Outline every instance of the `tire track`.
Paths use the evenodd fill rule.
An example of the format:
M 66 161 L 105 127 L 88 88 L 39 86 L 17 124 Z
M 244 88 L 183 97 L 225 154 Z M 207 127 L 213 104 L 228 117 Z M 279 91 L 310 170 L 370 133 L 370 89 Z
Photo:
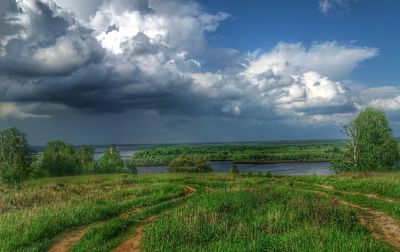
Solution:
M 112 251 L 114 252 L 137 252 L 141 251 L 140 246 L 144 231 L 147 225 L 151 222 L 155 220 L 161 215 L 165 213 L 166 212 L 164 212 L 157 215 L 154 215 L 147 218 L 146 222 L 142 225 L 136 227 L 133 236 L 132 236 L 127 240 L 120 244 L 117 248 Z M 195 188 L 188 186 L 183 186 L 183 187 L 186 192 L 185 197 L 189 196 L 197 191 Z
M 91 225 L 101 225 L 107 221 L 100 221 L 93 224 L 84 226 L 78 229 L 73 230 L 73 231 L 62 234 L 54 239 L 53 245 L 49 248 L 48 252 L 66 252 L 71 251 L 74 245 L 80 241 L 80 240 L 86 233 L 90 228 Z M 197 191 L 195 188 L 188 186 L 182 186 L 186 193 L 182 196 L 178 196 L 171 200 L 174 200 L 178 198 L 185 197 Z M 126 212 L 121 213 L 118 217 L 125 217 L 132 214 L 136 213 L 144 208 L 134 208 Z M 148 217 L 150 218 L 146 221 L 151 221 L 153 220 L 148 220 L 152 217 Z
M 373 237 L 386 243 L 392 246 L 396 251 L 400 251 L 400 223 L 395 219 L 385 213 L 371 208 L 363 207 L 359 205 L 349 202 L 340 199 L 334 198 L 335 202 L 341 204 L 346 205 L 355 209 L 359 210 L 365 214 L 361 216 L 360 223 L 365 226 L 369 229 Z M 324 192 L 318 191 L 309 190 L 309 191 L 322 196 L 331 196 Z M 329 190 L 327 186 L 322 188 Z M 332 191 L 337 191 L 333 189 Z

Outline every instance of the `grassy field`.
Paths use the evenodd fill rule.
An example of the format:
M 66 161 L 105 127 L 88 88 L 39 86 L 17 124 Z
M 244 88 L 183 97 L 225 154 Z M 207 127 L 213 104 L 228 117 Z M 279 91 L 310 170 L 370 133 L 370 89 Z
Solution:
M 172 174 L 148 175 L 106 175 L 67 177 L 27 181 L 18 188 L 9 188 L 0 183 L 0 251 L 44 251 L 66 245 L 73 251 L 110 251 L 124 244 L 138 247 L 144 251 L 348 251 L 395 251 L 396 247 L 382 236 L 375 235 L 369 226 L 359 220 L 368 213 L 340 202 L 341 200 L 380 211 L 395 221 L 400 221 L 400 174 L 387 174 L 348 174 L 325 177 L 312 176 L 308 177 L 273 177 L 220 174 L 200 174 L 194 175 Z
M 265 143 L 246 143 L 214 144 L 188 145 L 160 146 L 145 148 L 135 153 L 133 157 L 134 163 L 139 166 L 166 165 L 178 155 L 187 154 L 193 154 L 200 155 L 211 161 L 233 161 L 239 163 L 258 163 L 281 162 L 310 162 L 329 161 L 334 159 L 340 151 L 345 146 L 343 141 L 335 140 L 330 141 L 309 141 Z

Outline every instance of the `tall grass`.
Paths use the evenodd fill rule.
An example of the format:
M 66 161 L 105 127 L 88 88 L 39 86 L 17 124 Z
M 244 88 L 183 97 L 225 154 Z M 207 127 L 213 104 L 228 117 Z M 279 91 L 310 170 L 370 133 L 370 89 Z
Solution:
M 145 251 L 190 251 L 194 249 L 198 251 L 392 251 L 389 247 L 373 239 L 365 228 L 358 223 L 358 215 L 356 211 L 348 207 L 337 204 L 328 199 L 320 197 L 314 194 L 295 190 L 289 186 L 271 185 L 253 185 L 249 187 L 242 184 L 225 191 L 216 191 L 200 195 L 191 199 L 185 207 L 176 210 L 172 213 L 153 222 L 145 231 L 142 246 Z
M 391 198 L 396 200 L 400 200 L 400 173 L 343 173 L 336 175 L 325 177 L 292 177 L 293 180 L 321 184 L 330 185 L 339 190 L 351 191 L 370 194 L 376 194 L 380 196 Z
M 340 205 L 326 197 L 321 197 L 305 190 L 324 190 L 318 184 L 328 184 L 338 188 L 363 192 L 374 192 L 394 199 L 398 199 L 390 190 L 397 191 L 399 175 L 376 174 L 372 176 L 346 175 L 326 177 L 264 177 L 223 174 L 162 174 L 160 175 L 107 175 L 54 178 L 27 181 L 17 188 L 10 188 L 0 184 L 0 251 L 44 251 L 48 249 L 57 235 L 89 225 L 90 229 L 73 249 L 77 251 L 110 251 L 133 233 L 134 228 L 144 223 L 149 216 L 164 213 L 146 228 L 141 247 L 147 251 L 332 251 L 392 251 L 389 247 L 374 239 L 368 231 L 358 222 L 358 212 L 349 207 Z M 385 211 L 393 216 L 399 216 L 399 200 L 391 202 L 338 192 L 325 191 L 329 194 L 356 203 Z M 190 185 L 198 188 L 197 192 L 188 198 L 176 198 L 184 193 L 182 185 Z M 120 215 L 139 207 L 141 211 L 128 215 Z M 372 184 L 371 188 L 366 187 L 367 182 Z

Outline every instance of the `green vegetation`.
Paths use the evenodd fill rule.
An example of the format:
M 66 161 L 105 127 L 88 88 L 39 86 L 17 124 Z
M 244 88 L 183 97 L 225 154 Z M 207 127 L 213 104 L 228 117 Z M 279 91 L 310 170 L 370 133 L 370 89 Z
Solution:
M 181 155 L 179 156 L 178 156 L 169 163 L 167 168 L 169 172 L 198 172 L 196 173 L 203 172 L 209 172 L 213 171 L 211 166 L 206 159 L 201 156 L 197 155 Z
M 53 177 L 86 174 L 115 173 L 126 173 L 137 174 L 136 164 L 132 160 L 123 161 L 115 145 L 112 145 L 106 149 L 103 155 L 97 163 L 94 159 L 95 148 L 90 145 L 81 145 L 76 151 L 71 143 L 70 145 L 59 140 L 49 142 L 45 148 L 43 154 L 34 156 L 32 151 L 29 146 L 24 133 L 15 128 L 10 128 L 0 132 L 0 179 L 10 184 L 18 183 L 27 178 Z
M 49 176 L 59 176 L 79 174 L 81 173 L 76 156 L 75 157 L 73 147 L 71 144 L 67 144 L 59 140 L 57 140 L 48 143 L 43 153 L 43 156 L 41 162 L 41 167 L 43 174 L 47 174 Z
M 117 150 L 115 145 L 112 145 L 104 151 L 104 153 L 99 160 L 98 165 L 98 173 L 107 173 L 122 172 L 124 169 L 124 164 L 122 159 L 121 158 L 119 151 Z
M 239 169 L 238 169 L 237 165 L 233 164 L 232 165 L 230 168 L 230 173 L 234 173 L 235 174 L 239 173 Z
M 210 161 L 232 161 L 238 163 L 259 163 L 282 162 L 309 162 L 330 161 L 335 159 L 344 147 L 344 141 L 303 141 L 299 142 L 288 142 L 266 143 L 243 143 L 221 144 L 188 145 L 168 146 L 162 146 L 146 148 L 133 154 L 133 160 L 137 166 L 166 165 L 179 155 L 200 155 Z
M 167 174 L 139 176 L 126 174 L 81 176 L 39 179 L 25 181 L 17 188 L 12 188 L 0 183 L 0 222 L 3 226 L 0 230 L 0 251 L 43 251 L 49 248 L 58 235 L 71 231 L 89 227 L 82 238 L 73 246 L 73 251 L 111 251 L 135 233 L 135 228 L 147 223 L 150 216 L 160 216 L 146 226 L 141 242 L 141 249 L 147 251 L 248 251 L 394 251 L 391 247 L 373 237 L 369 230 L 359 222 L 359 216 L 364 213 L 343 204 L 338 204 L 335 198 L 378 209 L 400 221 L 400 175 L 395 173 L 372 173 L 360 175 L 352 173 L 321 177 L 249 176 L 234 174 Z M 192 194 L 187 195 L 183 186 L 190 186 L 198 190 Z M 365 196 L 373 193 L 378 196 L 372 198 Z M 332 190 L 322 186 L 333 186 Z M 325 192 L 326 196 L 314 192 Z
M 93 173 L 96 167 L 96 162 L 95 164 L 94 156 L 95 150 L 93 146 L 89 145 L 81 145 L 77 151 L 75 153 L 76 159 L 77 157 L 79 167 L 81 168 L 81 172 L 85 174 Z
M 341 171 L 361 171 L 384 170 L 392 170 L 395 164 L 400 158 L 400 154 L 397 140 L 393 136 L 392 131 L 386 118 L 384 112 L 371 108 L 367 108 L 361 112 L 353 122 L 345 126 L 344 129 L 345 134 L 349 137 L 348 148 L 334 163 L 334 169 Z
M 358 223 L 357 214 L 353 209 L 332 203 L 329 199 L 319 197 L 311 193 L 298 191 L 288 186 L 265 183 L 255 185 L 244 182 L 232 186 L 231 191 L 220 190 L 201 195 L 192 199 L 183 207 L 153 222 L 145 231 L 143 246 L 145 251 L 190 251 L 194 248 L 198 251 L 369 251 L 389 251 L 389 248 L 370 238 L 367 231 Z
M 381 173 L 366 172 L 362 173 L 340 173 L 336 175 L 329 176 L 295 177 L 291 177 L 297 181 L 301 181 L 315 184 L 328 185 L 333 187 L 339 190 L 356 192 L 366 194 L 375 194 L 381 197 L 388 198 L 392 198 L 400 201 L 400 173 L 396 172 L 388 173 Z
M 0 175 L 6 182 L 11 183 L 19 182 L 28 177 L 31 171 L 32 166 L 32 152 L 29 147 L 26 138 L 25 134 L 15 128 L 11 128 L 5 130 L 0 133 Z
M 142 251 L 389 251 L 399 249 L 396 230 L 400 229 L 400 173 L 341 173 L 327 177 L 313 176 L 273 176 L 270 172 L 265 174 L 249 171 L 246 175 L 240 174 L 237 165 L 232 165 L 230 174 L 208 174 L 212 169 L 208 160 L 231 160 L 235 162 L 320 161 L 333 160 L 337 171 L 384 171 L 392 169 L 399 160 L 399 148 L 383 113 L 367 107 L 350 125 L 343 127 L 349 139 L 347 147 L 340 141 L 302 142 L 298 143 L 227 144 L 152 147 L 135 154 L 132 160 L 123 161 L 116 147 L 111 145 L 97 163 L 94 159 L 94 147 L 85 145 L 74 151 L 73 145 L 58 141 L 49 142 L 42 156 L 33 160 L 25 135 L 14 127 L 0 133 L 0 170 L 2 178 L 0 182 L 0 251 L 45 251 L 64 234 L 67 238 L 71 230 L 82 234 L 73 245 L 72 251 L 111 251 L 135 234 L 135 230 L 145 230 L 139 244 Z M 136 165 L 151 165 L 168 163 L 168 171 L 176 174 L 137 176 Z M 93 173 L 133 173 L 33 179 L 24 181 L 27 177 L 76 175 Z M 377 232 L 376 228 L 383 228 L 386 232 Z M 17 187 L 7 184 L 21 182 Z

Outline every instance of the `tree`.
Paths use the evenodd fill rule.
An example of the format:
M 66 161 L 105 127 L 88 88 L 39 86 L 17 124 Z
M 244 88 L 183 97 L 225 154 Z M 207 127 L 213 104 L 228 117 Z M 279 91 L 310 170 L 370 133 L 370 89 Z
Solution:
M 94 156 L 95 150 L 93 146 L 89 145 L 81 145 L 77 151 L 75 152 L 75 156 L 79 165 L 80 169 L 82 173 L 88 174 L 92 172 L 95 165 Z
M 124 164 L 119 152 L 114 144 L 110 146 L 104 152 L 104 154 L 100 157 L 99 162 L 99 164 L 100 172 L 105 173 L 112 173 L 119 172 L 123 171 L 124 167 Z
M 79 174 L 80 172 L 79 165 L 76 158 L 74 154 L 73 146 L 71 144 L 67 144 L 59 140 L 57 140 L 48 143 L 43 153 L 41 164 L 41 168 L 50 176 L 59 176 Z
M 197 155 L 190 155 L 184 154 L 186 155 L 182 155 L 178 156 L 169 163 L 167 168 L 169 172 L 211 172 L 212 168 L 206 159 L 201 156 Z
M 0 175 L 7 183 L 19 182 L 26 178 L 30 175 L 32 168 L 31 166 L 33 158 L 32 157 L 32 152 L 30 148 L 26 139 L 26 135 L 15 127 L 4 130 L 0 134 Z
M 394 136 L 384 113 L 373 108 L 367 108 L 361 112 L 349 125 L 344 126 L 343 131 L 349 139 L 347 149 L 334 164 L 334 169 L 341 171 L 358 171 L 381 170 L 389 170 L 393 168 L 395 163 L 400 157 L 398 143 Z

